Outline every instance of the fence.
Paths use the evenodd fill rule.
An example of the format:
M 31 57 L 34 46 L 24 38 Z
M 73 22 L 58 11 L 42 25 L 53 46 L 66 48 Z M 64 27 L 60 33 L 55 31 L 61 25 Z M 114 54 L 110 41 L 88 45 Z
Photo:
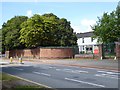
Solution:
M 96 58 L 101 59 L 101 57 L 104 59 L 116 59 L 114 58 L 119 59 L 120 59 L 120 42 L 115 42 L 117 43 L 110 43 L 104 44 L 106 43 L 102 44 L 90 45 L 79 45 L 78 48 L 79 50 L 76 56 L 74 57 L 81 58 L 94 58 L 92 59 Z
M 106 58 L 114 58 L 116 55 L 116 44 L 114 43 L 106 43 L 108 44 L 104 43 L 102 47 L 103 51 L 102 49 L 103 53 L 102 51 L 103 55 L 103 57 Z

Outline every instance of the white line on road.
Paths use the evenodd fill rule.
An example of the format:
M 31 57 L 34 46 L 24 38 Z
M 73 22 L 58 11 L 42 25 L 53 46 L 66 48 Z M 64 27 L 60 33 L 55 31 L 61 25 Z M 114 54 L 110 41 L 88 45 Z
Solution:
M 81 81 L 73 79 L 68 78 L 64 78 L 67 80 L 76 82 L 81 83 L 87 84 L 100 87 L 105 87 L 105 86 L 93 83 Z
M 21 70 L 22 72 L 23 69 L 13 67 L 15 68 L 13 69 Z
M 106 78 L 107 76 L 107 78 L 120 79 L 120 78 L 117 78 L 119 77 L 115 75 L 103 74 L 96 74 L 93 76 L 105 77 Z
M 67 70 L 73 70 L 71 69 L 62 69 L 66 71 Z
M 116 72 L 112 72 L 104 71 L 96 71 L 99 72 L 111 74 L 118 74 L 116 75 L 120 74 L 120 73 Z
M 103 72 L 103 73 L 108 71 L 96 71 L 99 72 Z
M 88 71 L 76 70 L 75 69 L 76 72 L 83 73 L 88 73 Z
M 47 76 L 52 76 L 50 74 L 42 73 L 40 74 Z
M 57 69 L 55 70 L 60 71 L 62 69 Z
M 120 73 L 111 72 L 107 72 L 105 73 L 112 74 L 118 74 L 116 75 L 120 74 Z
M 57 68 L 55 67 L 47 67 L 50 68 Z
M 83 73 L 88 73 L 88 71 L 77 70 L 67 69 L 56 69 L 56 71 L 62 71 L 72 73 L 78 73 L 76 74 Z
M 62 70 L 66 72 L 77 73 L 88 73 L 88 71 L 76 70 L 68 69 L 64 69 Z
M 81 68 L 89 69 L 96 70 L 98 70 L 96 71 L 102 70 L 106 71 L 108 69 L 104 69 L 94 68 L 82 67 Z M 110 71 L 117 72 L 119 71 L 114 70 L 110 70 Z
M 47 76 L 52 76 L 49 74 L 37 72 L 33 72 L 33 73 L 42 75 Z

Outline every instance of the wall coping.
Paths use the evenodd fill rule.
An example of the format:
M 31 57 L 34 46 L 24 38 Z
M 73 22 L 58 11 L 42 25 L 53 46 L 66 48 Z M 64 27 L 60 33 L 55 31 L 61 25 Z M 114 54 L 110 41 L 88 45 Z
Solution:
M 120 45 L 120 42 L 116 42 L 114 43 Z

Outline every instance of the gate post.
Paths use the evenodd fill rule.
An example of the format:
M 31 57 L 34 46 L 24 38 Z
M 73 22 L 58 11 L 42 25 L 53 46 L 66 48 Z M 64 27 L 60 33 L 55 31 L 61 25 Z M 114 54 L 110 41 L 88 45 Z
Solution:
M 103 48 L 103 44 L 99 44 L 99 59 L 103 59 L 104 57 Z
M 120 60 L 120 42 L 115 42 L 116 46 L 115 53 L 116 51 L 116 56 L 117 60 Z

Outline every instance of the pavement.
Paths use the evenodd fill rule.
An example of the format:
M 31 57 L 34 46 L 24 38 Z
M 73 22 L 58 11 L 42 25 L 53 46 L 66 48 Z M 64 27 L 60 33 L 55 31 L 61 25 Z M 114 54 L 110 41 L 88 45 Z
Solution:
M 70 66 L 84 67 L 88 68 L 92 68 L 105 69 L 117 71 L 120 71 L 119 65 L 120 67 L 119 62 L 119 60 L 105 60 L 107 59 L 101 60 L 88 60 L 74 59 L 29 59 L 25 58 L 27 59 L 23 59 L 23 62 L 27 62 L 30 63 L 28 62 L 35 63 L 43 63 L 52 64 L 56 64 Z M 15 63 L 19 63 L 19 60 L 15 59 L 12 61 Z M 5 61 L 9 62 L 9 59 L 4 59 L 1 61 L 5 62 Z

